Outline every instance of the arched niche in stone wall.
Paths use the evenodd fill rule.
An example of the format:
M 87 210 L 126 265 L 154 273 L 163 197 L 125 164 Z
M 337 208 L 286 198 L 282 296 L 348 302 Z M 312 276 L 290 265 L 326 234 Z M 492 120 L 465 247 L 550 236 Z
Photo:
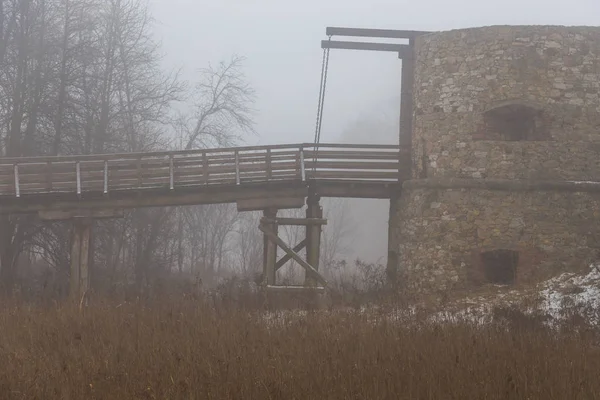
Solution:
M 518 100 L 506 100 L 494 104 L 483 112 L 485 128 L 485 132 L 484 139 L 490 140 L 523 141 L 540 140 L 544 140 L 548 139 L 548 134 L 544 117 L 543 108 L 541 105 L 529 101 L 517 99 Z

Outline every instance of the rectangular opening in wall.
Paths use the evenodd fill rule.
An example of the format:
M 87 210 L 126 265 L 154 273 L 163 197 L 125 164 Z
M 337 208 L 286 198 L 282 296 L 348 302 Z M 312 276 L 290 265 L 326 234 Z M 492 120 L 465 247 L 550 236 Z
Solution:
M 487 282 L 500 285 L 510 285 L 515 283 L 519 255 L 517 251 L 505 249 L 498 249 L 481 253 L 481 259 L 484 276 Z
M 484 121 L 486 128 L 486 136 L 488 139 L 512 141 L 518 141 L 541 140 L 547 139 L 547 137 L 543 115 L 541 108 L 520 102 L 508 101 L 500 104 L 484 112 Z

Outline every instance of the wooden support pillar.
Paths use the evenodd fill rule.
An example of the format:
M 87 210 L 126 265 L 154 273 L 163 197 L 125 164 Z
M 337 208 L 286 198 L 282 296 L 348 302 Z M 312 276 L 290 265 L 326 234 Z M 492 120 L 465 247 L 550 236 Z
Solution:
M 277 248 L 277 244 L 270 240 L 267 235 L 264 235 L 263 262 L 263 279 L 265 284 L 269 286 L 275 285 L 276 281 Z M 277 209 L 270 208 L 264 210 L 263 215 L 267 220 L 274 221 L 277 216 Z M 278 225 L 274 222 L 265 223 L 265 227 L 276 235 L 278 234 Z
M 306 225 L 306 260 L 315 270 L 319 270 L 320 253 L 321 237 L 322 225 L 317 224 Z M 306 219 L 323 219 L 323 211 L 319 202 L 320 198 L 312 192 L 307 199 Z M 311 272 L 308 269 L 305 274 L 305 286 L 312 287 L 317 286 L 317 281 Z
M 414 37 L 409 39 L 409 43 L 410 51 L 405 54 L 400 56 L 402 60 L 401 79 L 401 99 L 400 110 L 399 133 L 399 144 L 402 149 L 410 150 L 410 156 L 400 160 L 400 170 L 405 173 L 411 176 L 412 164 L 412 140 L 414 104 L 413 91 L 415 68 L 415 57 L 414 50 L 415 40 Z
M 398 204 L 401 194 L 394 192 L 390 198 L 388 231 L 388 254 L 386 270 L 387 285 L 391 288 L 396 288 L 398 284 L 399 266 L 398 248 L 399 246 L 399 234 L 398 234 L 400 218 L 398 213 L 399 209 Z
M 70 295 L 75 300 L 80 301 L 89 288 L 90 278 L 90 269 L 89 271 L 91 256 L 90 246 L 91 240 L 91 234 L 93 219 L 89 218 L 73 218 L 71 245 L 71 258 Z

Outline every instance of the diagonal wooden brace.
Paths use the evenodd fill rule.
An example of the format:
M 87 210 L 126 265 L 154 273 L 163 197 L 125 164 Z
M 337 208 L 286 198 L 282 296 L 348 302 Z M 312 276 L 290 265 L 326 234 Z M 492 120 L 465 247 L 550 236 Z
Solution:
M 291 255 L 286 253 L 281 259 L 276 262 L 276 266 L 275 267 L 276 271 L 278 270 L 289 261 L 293 258 L 292 257 Z M 304 239 L 293 248 L 293 251 L 297 253 L 306 247 L 306 239 Z
M 270 230 L 266 228 L 261 224 L 259 228 L 272 242 L 276 244 L 286 252 L 293 259 L 297 262 L 304 268 L 312 274 L 316 280 L 326 287 L 328 284 L 324 277 L 314 268 L 304 260 L 291 248 L 280 238 Z

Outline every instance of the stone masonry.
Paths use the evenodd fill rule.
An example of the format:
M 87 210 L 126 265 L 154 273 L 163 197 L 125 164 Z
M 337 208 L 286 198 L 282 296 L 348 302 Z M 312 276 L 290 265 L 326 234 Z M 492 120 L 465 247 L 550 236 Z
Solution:
M 429 34 L 419 37 L 415 44 L 416 69 L 414 87 L 413 180 L 405 182 L 398 208 L 399 270 L 410 287 L 438 289 L 466 288 L 487 283 L 527 284 L 539 281 L 566 269 L 584 268 L 600 256 L 600 182 L 600 148 L 600 27 L 495 26 Z

